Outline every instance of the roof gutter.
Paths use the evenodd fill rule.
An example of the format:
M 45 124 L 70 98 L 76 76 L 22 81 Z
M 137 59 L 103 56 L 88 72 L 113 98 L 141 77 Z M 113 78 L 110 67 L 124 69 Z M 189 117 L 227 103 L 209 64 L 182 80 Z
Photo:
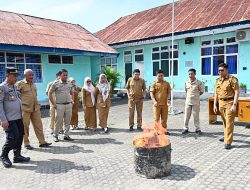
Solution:
M 217 34 L 221 33 L 230 32 L 242 29 L 249 28 L 250 28 L 250 20 L 245 20 L 247 21 L 243 21 L 225 24 L 209 27 L 191 30 L 179 32 L 175 32 L 175 40 L 179 39 L 183 39 L 189 37 L 193 37 L 204 36 L 213 34 Z M 114 48 L 118 48 L 132 46 L 142 45 L 149 44 L 171 40 L 172 34 L 170 33 L 166 34 L 152 37 L 139 39 L 137 40 L 133 40 L 122 42 L 114 43 L 109 45 Z
M 33 53 L 40 53 L 57 54 L 66 55 L 91 56 L 104 56 L 117 57 L 118 55 L 118 53 L 101 52 L 91 51 L 81 50 L 77 50 L 61 48 L 43 47 L 33 46 L 21 45 L 5 44 L 1 44 L 0 42 L 0 50 L 11 51 L 21 51 Z

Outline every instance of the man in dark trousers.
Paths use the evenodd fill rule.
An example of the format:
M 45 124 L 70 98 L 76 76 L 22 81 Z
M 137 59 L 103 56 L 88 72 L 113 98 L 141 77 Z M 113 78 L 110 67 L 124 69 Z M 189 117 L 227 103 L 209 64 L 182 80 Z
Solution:
M 22 118 L 21 102 L 20 97 L 20 93 L 17 88 L 15 84 L 17 80 L 18 76 L 18 69 L 11 67 L 6 67 L 6 80 L 0 84 L 0 117 L 1 125 L 4 130 L 6 134 L 6 141 L 2 149 L 1 159 L 4 167 L 9 168 L 13 165 L 12 164 L 8 156 L 9 153 L 12 149 L 14 152 L 14 157 L 13 162 L 16 163 L 23 162 L 27 162 L 31 159 L 28 157 L 23 157 L 21 154 L 21 150 L 23 139 L 24 132 L 24 128 Z

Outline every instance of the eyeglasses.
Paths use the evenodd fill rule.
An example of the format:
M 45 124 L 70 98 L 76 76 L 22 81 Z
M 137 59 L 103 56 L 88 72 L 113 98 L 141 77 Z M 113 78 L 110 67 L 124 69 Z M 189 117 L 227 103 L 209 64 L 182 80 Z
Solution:
M 219 69 L 218 72 L 223 72 L 225 70 L 223 69 Z
M 87 81 L 87 83 L 91 83 L 91 81 Z

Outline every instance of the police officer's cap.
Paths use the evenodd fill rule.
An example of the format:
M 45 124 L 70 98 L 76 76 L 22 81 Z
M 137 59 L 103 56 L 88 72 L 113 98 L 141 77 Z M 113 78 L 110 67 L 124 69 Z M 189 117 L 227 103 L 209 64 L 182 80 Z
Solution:
M 5 70 L 6 68 L 6 73 L 9 74 L 18 74 L 18 69 L 14 67 L 6 67 Z

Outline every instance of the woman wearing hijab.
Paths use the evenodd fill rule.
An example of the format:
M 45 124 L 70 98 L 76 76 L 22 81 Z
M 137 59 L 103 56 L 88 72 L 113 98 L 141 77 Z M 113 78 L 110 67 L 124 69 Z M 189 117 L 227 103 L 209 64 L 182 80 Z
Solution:
M 106 134 L 107 133 L 108 133 L 107 121 L 110 107 L 111 105 L 111 97 L 110 99 L 111 93 L 111 87 L 107 80 L 106 76 L 105 74 L 101 74 L 99 77 L 99 82 L 96 87 L 95 94 L 97 97 L 97 102 L 99 118 L 99 126 L 103 128 Z
M 73 103 L 72 110 L 71 125 L 73 130 L 78 129 L 79 129 L 78 124 L 78 115 L 79 103 L 79 99 L 78 95 L 80 91 L 81 93 L 81 88 L 76 85 L 76 82 L 74 78 L 70 76 L 69 81 L 71 84 L 71 92 L 73 95 L 73 101 L 74 101 Z
M 90 78 L 88 77 L 86 77 L 84 81 L 84 85 L 82 89 L 82 101 L 84 113 L 85 123 L 86 126 L 85 129 L 91 129 L 95 131 L 97 127 L 96 110 L 96 102 L 94 92 L 95 94 L 95 89 Z

